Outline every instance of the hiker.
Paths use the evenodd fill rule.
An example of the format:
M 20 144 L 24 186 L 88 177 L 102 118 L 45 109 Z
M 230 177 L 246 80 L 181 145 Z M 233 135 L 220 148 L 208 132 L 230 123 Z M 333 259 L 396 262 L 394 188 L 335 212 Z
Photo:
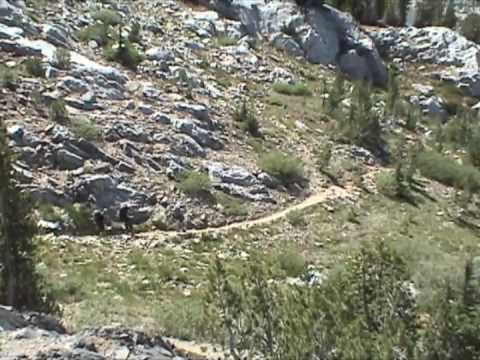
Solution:
M 99 210 L 95 210 L 93 216 L 94 221 L 97 227 L 99 233 L 103 233 L 105 230 L 105 216 L 103 212 Z
M 131 223 L 131 219 L 130 219 L 128 214 L 129 208 L 129 206 L 125 204 L 126 205 L 122 205 L 119 211 L 119 217 L 120 221 L 124 223 L 125 231 L 132 232 L 133 232 L 133 227 Z

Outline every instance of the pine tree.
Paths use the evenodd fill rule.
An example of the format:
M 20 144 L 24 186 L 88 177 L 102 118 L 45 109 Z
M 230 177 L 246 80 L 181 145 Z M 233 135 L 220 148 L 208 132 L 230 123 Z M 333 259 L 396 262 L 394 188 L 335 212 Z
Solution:
M 43 293 L 39 277 L 35 270 L 34 256 L 35 248 L 33 237 L 36 231 L 36 227 L 32 215 L 31 206 L 17 186 L 13 176 L 13 156 L 9 148 L 6 129 L 4 124 L 0 121 L 0 270 L 0 302 L 16 308 L 50 312 L 56 309 L 50 298 Z

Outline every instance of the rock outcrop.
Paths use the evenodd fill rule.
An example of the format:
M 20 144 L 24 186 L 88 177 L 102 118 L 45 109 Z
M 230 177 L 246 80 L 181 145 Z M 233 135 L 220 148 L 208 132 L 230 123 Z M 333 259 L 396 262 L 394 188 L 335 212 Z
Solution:
M 480 97 L 480 45 L 468 40 L 463 36 L 451 29 L 440 27 L 433 27 L 419 28 L 409 27 L 399 29 L 393 28 L 371 31 L 370 35 L 381 53 L 393 59 L 397 58 L 405 61 L 441 65 L 453 68 L 445 71 L 441 71 L 437 74 L 441 79 L 454 84 L 465 91 L 469 96 Z
M 177 353 L 173 344 L 159 336 L 150 336 L 142 332 L 119 327 L 105 327 L 87 330 L 77 333 L 68 333 L 64 327 L 56 320 L 49 316 L 37 313 L 19 313 L 7 307 L 0 307 L 0 337 L 2 344 L 0 351 L 0 358 L 7 360 L 17 360 L 21 359 L 30 360 L 97 360 L 120 359 L 143 360 L 147 359 L 166 360 L 184 360 L 185 358 Z
M 378 53 L 374 43 L 359 27 L 352 17 L 329 6 L 313 7 L 308 9 L 304 12 L 292 2 L 256 0 L 201 0 L 204 4 L 217 11 L 223 16 L 240 21 L 245 35 L 266 37 L 274 45 L 284 49 L 292 55 L 301 54 L 311 63 L 330 65 L 338 65 L 340 69 L 354 79 L 368 80 L 380 86 L 385 86 L 388 80 L 386 68 Z

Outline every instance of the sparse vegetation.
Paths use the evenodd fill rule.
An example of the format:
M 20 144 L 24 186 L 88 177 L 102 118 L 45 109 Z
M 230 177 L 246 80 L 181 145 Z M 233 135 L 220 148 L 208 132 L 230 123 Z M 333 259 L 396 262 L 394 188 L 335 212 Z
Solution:
M 75 205 L 67 206 L 65 210 L 68 217 L 71 222 L 72 229 L 75 234 L 80 235 L 87 235 L 94 234 L 96 230 L 96 226 L 93 221 L 92 212 L 86 205 L 78 204 L 73 204 Z
M 245 204 L 239 199 L 230 195 L 223 193 L 217 193 L 216 196 L 217 202 L 221 205 L 223 209 L 223 213 L 228 216 L 244 216 L 248 214 L 248 210 Z
M 53 64 L 58 68 L 63 70 L 67 70 L 70 69 L 71 65 L 71 55 L 69 50 L 62 48 L 57 48 L 54 54 L 53 60 Z
M 128 35 L 128 41 L 131 43 L 141 43 L 141 26 L 139 22 L 133 22 L 131 26 L 131 29 Z
M 385 171 L 376 174 L 375 178 L 376 186 L 378 191 L 386 196 L 393 198 L 397 195 L 398 188 L 395 177 L 394 173 Z
M 299 277 L 305 272 L 306 268 L 306 262 L 303 256 L 296 251 L 292 249 L 287 249 L 279 255 L 277 259 L 280 268 L 284 271 L 287 276 L 292 277 Z
M 62 221 L 63 217 L 63 215 L 59 210 L 59 209 L 49 204 L 43 204 L 38 207 L 38 209 L 39 217 L 43 220 L 47 221 L 54 222 Z
M 233 46 L 237 44 L 237 40 L 234 38 L 230 37 L 226 35 L 221 35 L 216 37 L 216 42 L 219 47 L 222 47 Z
M 298 82 L 298 83 L 291 84 L 283 82 L 278 82 L 280 83 L 275 83 L 273 86 L 273 90 L 278 93 L 291 96 L 311 96 L 312 94 L 311 90 L 310 90 L 306 84 Z
M 278 179 L 285 185 L 289 185 L 296 182 L 300 181 L 304 178 L 303 165 L 301 161 L 295 158 L 277 151 L 263 155 L 260 159 L 259 165 L 262 170 Z
M 3 88 L 10 89 L 8 90 L 15 91 L 17 87 L 17 85 L 18 79 L 16 71 L 6 66 L 0 65 L 0 86 Z
M 49 107 L 49 119 L 54 122 L 65 125 L 65 124 L 69 123 L 69 116 L 65 103 L 63 99 L 58 99 L 53 101 L 52 101 Z
M 142 56 L 135 47 L 134 45 L 128 42 L 119 42 L 118 47 L 110 46 L 105 49 L 105 55 L 108 60 L 117 62 L 130 69 L 136 71 L 137 67 L 143 60 Z
M 92 18 L 108 26 L 116 26 L 121 24 L 122 23 L 122 19 L 121 15 L 117 12 L 113 10 L 107 9 L 102 9 L 92 13 Z
M 259 123 L 253 111 L 248 108 L 246 101 L 244 101 L 238 110 L 236 109 L 233 116 L 235 121 L 239 122 L 244 130 L 249 132 L 252 136 L 256 137 L 260 137 L 260 132 Z
M 45 77 L 45 69 L 43 66 L 41 59 L 34 57 L 26 60 L 25 60 L 24 64 L 26 72 L 30 75 L 35 77 L 39 77 L 41 78 Z
M 466 189 L 473 191 L 480 189 L 480 171 L 472 166 L 462 164 L 454 160 L 434 152 L 426 152 L 419 154 L 417 161 L 418 168 L 424 176 L 438 181 L 447 185 L 456 187 L 462 189 Z
M 102 133 L 98 126 L 92 121 L 84 118 L 76 119 L 71 121 L 71 129 L 74 134 L 78 137 L 83 138 L 89 141 L 99 141 L 102 137 Z
M 300 211 L 292 211 L 294 212 L 290 212 L 287 216 L 287 220 L 292 226 L 297 227 L 302 227 L 306 225 L 306 220 L 304 214 Z
M 109 41 L 109 29 L 107 25 L 103 24 L 94 24 L 79 31 L 77 35 L 81 41 L 86 42 L 90 41 L 94 41 L 100 46 L 106 46 Z
M 187 194 L 196 196 L 204 194 L 209 192 L 211 187 L 211 183 L 209 178 L 207 174 L 202 173 L 195 171 L 186 171 L 180 175 L 180 181 L 177 185 L 179 189 Z

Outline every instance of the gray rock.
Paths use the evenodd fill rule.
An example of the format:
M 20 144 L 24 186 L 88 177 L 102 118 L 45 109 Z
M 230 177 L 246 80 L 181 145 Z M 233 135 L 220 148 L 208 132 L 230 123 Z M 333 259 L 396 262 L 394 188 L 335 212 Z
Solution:
M 154 160 L 158 161 L 162 166 L 166 167 L 166 173 L 169 178 L 174 179 L 181 173 L 191 168 L 188 164 L 187 164 L 179 157 L 170 153 L 166 153 L 161 155 L 154 158 Z
M 249 187 L 245 187 L 237 185 L 230 183 L 220 183 L 215 185 L 215 189 L 216 188 L 220 190 L 233 196 L 237 196 L 251 201 L 260 202 L 268 202 L 273 203 L 275 202 L 268 191 L 265 187 L 261 185 L 257 185 Z
M 197 125 L 194 121 L 190 120 L 183 119 L 175 119 L 172 123 L 176 131 L 190 136 L 201 145 L 207 147 L 211 148 L 215 150 L 221 150 L 223 147 L 223 143 L 210 131 L 203 129 Z
M 420 96 L 410 96 L 410 102 L 415 105 L 419 107 L 424 115 L 440 119 L 444 121 L 448 119 L 449 115 L 447 111 L 445 110 L 444 105 L 442 99 L 436 96 L 425 96 L 420 95 Z
M 74 170 L 79 168 L 83 166 L 84 162 L 84 159 L 64 149 L 61 149 L 56 152 L 56 159 L 57 167 L 61 170 Z
M 259 184 L 257 178 L 246 169 L 238 166 L 228 166 L 224 164 L 216 162 L 207 162 L 206 167 L 208 171 L 210 179 L 213 184 L 225 183 L 229 184 L 233 184 L 246 187 L 255 185 Z
M 12 309 L 8 307 L 0 306 L 0 331 L 10 331 L 23 328 L 29 324 L 25 320 L 21 315 L 17 313 L 12 311 Z
M 78 78 L 89 76 L 97 81 L 104 79 L 109 80 L 117 84 L 117 87 L 123 86 L 128 80 L 128 78 L 115 68 L 99 64 L 73 51 L 70 52 L 72 65 L 71 75 Z M 0 40 L 0 50 L 7 52 L 13 53 L 18 56 L 35 56 L 42 55 L 51 63 L 53 63 L 56 50 L 55 46 L 43 40 L 32 40 L 24 38 L 13 40 Z
M 475 67 L 476 57 L 480 49 L 480 45 L 468 40 L 463 36 L 453 30 L 443 27 L 433 27 L 417 28 L 413 27 L 401 28 L 391 28 L 370 31 L 369 34 L 376 44 L 381 53 L 385 54 L 392 58 L 398 58 L 442 65 L 450 65 L 462 67 L 468 64 L 472 67 Z
M 23 36 L 24 32 L 21 28 L 17 27 L 12 27 L 4 25 L 0 23 L 0 39 L 17 39 Z
M 293 74 L 289 71 L 282 68 L 277 67 L 272 70 L 268 77 L 268 81 L 275 83 L 280 82 L 285 83 L 292 84 L 295 82 L 295 78 Z
M 390 28 L 378 31 L 371 31 L 370 34 L 373 38 L 381 52 L 392 58 L 397 58 L 407 61 L 413 61 L 443 65 L 454 67 L 454 69 L 448 69 L 440 73 L 439 77 L 446 82 L 453 83 L 458 87 L 462 89 L 470 96 L 480 97 L 480 45 L 468 40 L 458 33 L 448 28 L 436 27 L 416 28 L 410 27 L 399 29 Z
M 78 149 L 83 152 L 85 158 L 104 161 L 113 165 L 115 165 L 118 161 L 106 154 L 103 150 L 99 149 L 96 145 L 82 138 L 78 139 L 70 139 L 70 143 Z
M 67 30 L 58 24 L 54 25 L 47 24 L 43 26 L 43 31 L 48 42 L 52 43 L 53 45 L 71 49 L 72 47 L 72 42 L 69 35 Z
M 170 150 L 170 151 L 176 155 L 182 156 L 193 157 L 206 157 L 206 152 L 201 145 L 196 142 L 192 137 L 183 134 L 179 134 L 174 137 Z
M 278 188 L 281 184 L 277 179 L 264 172 L 263 172 L 258 175 L 258 180 L 263 184 L 268 187 L 272 189 Z
M 173 61 L 175 58 L 174 54 L 170 51 L 162 48 L 151 48 L 145 52 L 145 55 L 148 60 L 163 61 L 170 62 L 168 61 Z
M 245 29 L 252 35 L 259 33 L 266 37 L 283 32 L 287 29 L 296 36 L 292 37 L 309 62 L 327 65 L 336 65 L 342 56 L 352 50 L 356 51 L 356 58 L 361 59 L 360 68 L 355 68 L 351 57 L 344 59 L 342 69 L 354 78 L 365 78 L 380 86 L 385 86 L 388 80 L 386 68 L 378 53 L 375 45 L 371 39 L 361 30 L 352 17 L 329 6 L 309 8 L 304 15 L 294 2 L 280 1 L 248 0 L 202 0 L 202 2 L 222 15 L 240 21 Z M 277 45 L 285 44 L 286 38 L 272 36 L 272 40 L 276 39 Z M 294 53 L 300 52 L 289 40 L 288 48 Z M 368 67 L 366 70 L 365 63 Z
M 129 140 L 134 142 L 147 143 L 152 141 L 150 135 L 145 133 L 144 130 L 139 127 L 134 128 L 128 124 L 128 122 L 123 123 L 117 122 L 105 131 L 105 141 L 115 142 L 124 139 Z
M 301 47 L 292 37 L 287 35 L 283 33 L 276 33 L 271 36 L 270 41 L 275 48 L 280 49 L 286 51 L 290 55 L 296 57 L 303 57 L 304 55 L 303 49 Z
M 23 143 L 24 137 L 24 128 L 20 126 L 16 125 L 8 127 L 7 132 L 8 135 L 11 140 L 15 141 L 15 143 L 19 144 Z
M 103 106 L 97 102 L 97 99 L 94 92 L 88 92 L 83 95 L 79 97 L 71 96 L 64 98 L 65 103 L 69 106 L 80 110 L 89 111 L 95 110 L 104 108 Z
M 160 206 L 160 207 L 155 208 L 151 217 L 149 221 L 154 228 L 158 230 L 168 230 L 168 218 L 167 214 L 166 209 Z
M 72 204 L 73 200 L 71 196 L 62 191 L 57 190 L 50 187 L 39 187 L 34 185 L 22 188 L 29 193 L 33 201 L 42 204 L 49 204 L 54 205 L 60 207 L 65 207 Z
M 4 19 L 10 16 L 15 15 L 19 15 L 20 13 L 19 9 L 13 5 L 11 4 L 6 0 L 0 0 L 0 19 Z
M 152 115 L 152 120 L 161 124 L 168 125 L 172 124 L 172 120 L 170 116 L 166 114 L 162 113 L 156 113 Z
M 479 116 L 480 114 L 480 102 L 478 103 L 472 107 L 472 110 L 478 114 Z
M 204 122 L 208 122 L 211 120 L 210 117 L 209 110 L 206 106 L 198 104 L 191 104 L 185 103 L 181 102 L 183 103 L 177 103 L 175 104 L 175 108 L 177 111 L 186 113 L 190 114 L 195 118 L 199 120 Z
M 32 360 L 106 360 L 106 358 L 100 354 L 96 353 L 83 349 L 73 349 L 72 351 L 66 350 L 50 350 L 44 353 L 40 353 Z
M 147 115 L 148 116 L 153 114 L 154 112 L 154 111 L 151 106 L 146 105 L 144 104 L 140 104 L 137 108 L 143 115 Z
M 142 92 L 142 94 L 145 98 L 154 100 L 161 101 L 162 99 L 162 95 L 161 91 L 154 86 L 149 84 L 145 84 L 143 87 Z
M 133 224 L 142 224 L 148 221 L 151 217 L 154 211 L 155 210 L 151 207 L 147 206 L 148 207 L 140 207 L 134 206 L 129 208 L 129 215 Z
M 86 202 L 91 196 L 96 200 L 97 208 L 106 208 L 115 215 L 115 209 L 119 207 L 122 203 L 127 203 L 135 204 L 139 208 L 146 204 L 148 200 L 147 195 L 125 185 L 121 184 L 119 180 L 109 175 L 89 175 L 79 178 L 72 187 L 71 191 L 75 196 L 76 201 L 81 202 Z
M 57 84 L 57 87 L 63 90 L 65 90 L 69 92 L 86 92 L 90 90 L 90 88 L 87 82 L 83 80 L 76 78 L 72 76 L 67 76 L 63 78 L 62 78 L 60 82 Z

